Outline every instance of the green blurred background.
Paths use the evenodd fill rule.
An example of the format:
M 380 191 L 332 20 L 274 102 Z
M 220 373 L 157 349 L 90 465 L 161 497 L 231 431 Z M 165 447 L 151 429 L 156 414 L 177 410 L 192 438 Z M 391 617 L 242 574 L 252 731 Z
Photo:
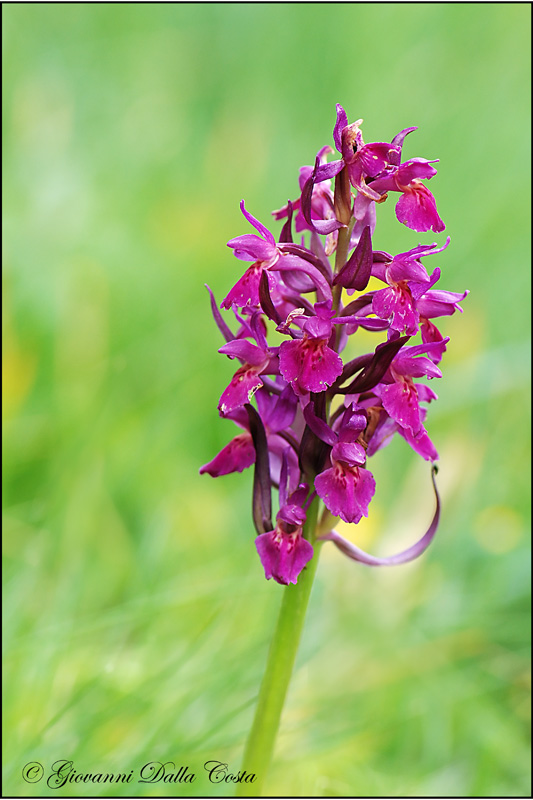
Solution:
M 216 404 L 234 369 L 216 350 L 223 343 L 211 317 L 204 283 L 209 283 L 220 301 L 241 272 L 225 241 L 249 230 L 238 209 L 240 199 L 268 225 L 269 213 L 297 195 L 297 170 L 331 139 L 337 101 L 345 106 L 350 120 L 363 116 L 365 141 L 388 140 L 405 126 L 420 126 L 406 141 L 404 155 L 440 158 L 439 173 L 430 183 L 453 245 L 429 264 L 442 267 L 442 289 L 471 290 L 463 314 L 445 319 L 442 328 L 452 338 L 428 427 L 441 455 L 442 525 L 432 549 L 418 563 L 383 571 L 366 569 L 325 546 L 266 793 L 277 795 L 525 795 L 529 793 L 529 523 L 529 4 L 356 4 L 100 5 L 68 4 L 4 5 L 4 570 L 5 582 L 4 795 L 220 795 L 233 789 L 208 783 L 203 761 L 221 760 L 238 769 L 282 589 L 264 578 L 253 544 L 250 471 L 216 480 L 197 472 L 233 435 L 233 424 L 218 419 Z M 428 467 L 400 439 L 372 460 L 378 485 L 369 520 L 348 534 L 375 553 L 389 553 L 415 540 L 433 513 Z M 21 768 L 37 759 L 47 770 L 59 759 L 72 759 L 77 772 L 128 772 L 150 761 L 173 761 L 198 774 L 196 784 L 70 785 L 59 790 L 23 783 Z M 396 224 L 393 198 L 379 208 L 374 247 L 396 253 L 435 239 Z

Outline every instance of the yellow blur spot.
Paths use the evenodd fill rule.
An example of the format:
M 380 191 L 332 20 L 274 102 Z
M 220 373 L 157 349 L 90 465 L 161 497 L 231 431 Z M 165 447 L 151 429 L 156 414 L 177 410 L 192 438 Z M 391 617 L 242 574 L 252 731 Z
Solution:
M 494 505 L 483 509 L 474 520 L 474 534 L 476 539 L 483 548 L 492 554 L 502 554 L 510 551 L 516 547 L 521 539 L 523 527 L 523 521 L 520 515 L 511 507 Z
M 8 418 L 14 415 L 21 405 L 32 388 L 36 374 L 37 358 L 30 352 L 22 348 L 17 338 L 7 306 L 4 310 L 4 325 L 2 371 L 2 388 L 3 418 Z
M 335 528 L 338 533 L 358 546 L 366 550 L 370 546 L 372 545 L 376 538 L 377 532 L 380 528 L 382 517 L 379 509 L 374 508 L 368 518 L 363 517 L 360 522 L 356 525 L 339 520 Z

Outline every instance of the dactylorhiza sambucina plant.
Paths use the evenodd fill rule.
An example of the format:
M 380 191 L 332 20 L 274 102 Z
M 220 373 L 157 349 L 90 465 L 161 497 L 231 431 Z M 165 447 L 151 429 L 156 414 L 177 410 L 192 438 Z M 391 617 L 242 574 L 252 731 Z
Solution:
M 250 264 L 220 305 L 236 318 L 231 327 L 224 319 L 210 291 L 213 316 L 226 342 L 218 351 L 241 363 L 217 405 L 221 416 L 232 420 L 241 430 L 200 472 L 216 477 L 254 466 L 253 519 L 257 534 L 255 543 L 266 577 L 287 586 L 243 766 L 254 771 L 259 782 L 269 762 L 321 544 L 330 540 L 350 559 L 376 566 L 399 564 L 416 558 L 429 546 L 437 528 L 441 508 L 435 482 L 437 452 L 425 428 L 427 407 L 438 396 L 422 379 L 441 378 L 440 363 L 448 343 L 434 323 L 435 318 L 453 314 L 467 294 L 435 289 L 441 273 L 437 266 L 429 273 L 425 264 L 450 244 L 419 244 L 399 255 L 373 249 L 377 206 L 395 193 L 397 219 L 413 231 L 441 233 L 446 228 L 439 216 L 433 195 L 424 182 L 436 175 L 435 162 L 420 157 L 402 160 L 405 138 L 417 128 L 405 128 L 389 142 L 364 143 L 359 120 L 349 125 L 345 110 L 339 104 L 332 138 L 340 158 L 327 162 L 334 149 L 327 145 L 318 152 L 314 165 L 300 168 L 300 196 L 272 214 L 283 222 L 278 239 L 240 203 L 243 215 L 257 233 L 245 233 L 227 242 L 237 258 Z M 355 524 L 368 515 L 376 484 L 367 460 L 390 441 L 398 433 L 418 455 L 430 462 L 437 508 L 427 532 L 405 551 L 382 559 L 368 554 L 333 530 L 339 519 Z M 362 329 L 376 333 L 374 352 L 357 354 L 357 332 Z M 279 492 L 279 510 L 272 520 L 272 488 Z M 269 344 L 267 336 L 277 331 L 277 344 Z M 367 289 L 371 277 L 380 288 Z M 346 349 L 353 356 L 342 359 Z M 317 524 L 320 502 L 324 505 Z

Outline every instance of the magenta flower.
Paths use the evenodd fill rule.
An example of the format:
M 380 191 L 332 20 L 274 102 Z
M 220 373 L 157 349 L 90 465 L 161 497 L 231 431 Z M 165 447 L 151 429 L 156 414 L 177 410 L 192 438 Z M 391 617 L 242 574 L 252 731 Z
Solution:
M 358 523 L 363 516 L 368 516 L 368 506 L 375 492 L 375 481 L 370 471 L 362 467 L 366 459 L 366 455 L 363 447 L 356 443 L 341 442 L 334 445 L 330 456 L 332 467 L 323 471 L 315 480 L 315 488 L 325 505 L 332 514 L 339 517 L 346 522 Z
M 433 195 L 426 185 L 422 183 L 422 179 L 431 179 L 438 171 L 430 165 L 437 162 L 419 158 L 414 158 L 400 165 L 395 169 L 380 176 L 372 183 L 372 190 L 376 192 L 381 196 L 388 192 L 400 192 L 401 196 L 397 202 L 395 211 L 398 220 L 413 230 L 420 232 L 432 230 L 437 233 L 444 231 L 445 227 L 437 212 L 436 203 Z
M 427 386 L 423 384 L 415 384 L 412 378 L 425 376 L 430 378 L 441 377 L 441 371 L 430 358 L 420 357 L 414 357 L 424 352 L 442 352 L 449 338 L 441 342 L 404 348 L 393 360 L 389 369 L 392 380 L 388 383 L 381 384 L 378 390 L 383 406 L 393 420 L 397 422 L 400 427 L 407 429 L 415 436 L 421 429 L 422 423 L 421 410 L 419 402 L 437 399 L 436 394 Z
M 444 246 L 439 248 L 435 245 L 424 246 L 420 245 L 405 253 L 392 257 L 384 253 L 375 254 L 380 258 L 373 266 L 372 274 L 388 284 L 388 288 L 376 291 L 372 300 L 372 311 L 380 318 L 389 319 L 391 329 L 413 336 L 418 332 L 420 320 L 419 301 L 440 278 L 440 271 L 437 267 L 430 277 L 420 261 L 422 257 L 442 251 L 449 245 L 449 237 Z
M 317 303 L 314 308 L 315 316 L 306 317 L 302 325 L 303 337 L 282 343 L 280 350 L 280 371 L 284 378 L 289 382 L 297 395 L 303 395 L 309 392 L 321 392 L 331 385 L 341 373 L 343 368 L 342 360 L 339 356 L 328 344 L 332 334 L 333 326 L 331 320 L 334 313 L 328 303 Z
M 397 181 L 398 189 L 403 193 L 396 205 L 396 215 L 398 220 L 413 230 L 420 232 L 432 230 L 438 233 L 445 229 L 445 225 L 438 215 L 435 200 L 430 190 L 418 179 L 413 179 L 408 185 L 402 185 Z
M 395 433 L 399 433 L 408 443 L 414 451 L 430 462 L 434 462 L 438 460 L 438 454 L 425 428 L 421 425 L 415 436 L 409 428 L 404 428 L 400 425 L 382 409 L 380 414 L 378 423 L 368 442 L 367 457 L 370 457 L 389 443 L 393 437 Z M 427 409 L 421 407 L 420 414 L 422 421 L 426 418 Z
M 319 538 L 333 542 L 349 558 L 373 566 L 403 563 L 422 554 L 434 537 L 440 514 L 434 463 L 439 456 L 428 432 L 428 408 L 438 396 L 423 380 L 442 377 L 440 366 L 449 341 L 432 320 L 454 314 L 467 294 L 436 289 L 442 273 L 438 266 L 429 274 L 422 260 L 443 251 L 450 242 L 417 245 L 397 255 L 373 248 L 377 208 L 392 191 L 400 194 L 395 211 L 399 220 L 415 231 L 444 231 L 433 196 L 424 183 L 437 173 L 432 161 L 417 157 L 401 163 L 405 137 L 416 128 L 405 128 L 390 142 L 364 143 L 360 120 L 350 124 L 343 108 L 338 104 L 333 137 L 340 159 L 327 163 L 327 156 L 334 152 L 328 144 L 319 151 L 314 166 L 300 168 L 300 196 L 273 214 L 275 219 L 284 221 L 278 239 L 241 204 L 242 213 L 256 231 L 235 237 L 227 242 L 237 259 L 249 263 L 220 306 L 236 318 L 236 333 L 224 319 L 210 291 L 212 312 L 225 343 L 218 352 L 238 361 L 238 367 L 219 400 L 219 414 L 238 425 L 238 433 L 200 472 L 216 477 L 254 467 L 252 514 L 256 533 L 256 548 L 267 579 L 286 585 L 296 582 L 312 558 L 316 533 L 309 528 L 315 503 L 323 507 Z M 372 557 L 331 529 L 338 519 L 356 525 L 367 515 L 377 489 L 370 459 L 397 435 L 422 459 L 431 462 L 436 504 L 433 520 L 419 541 L 403 552 L 387 558 Z M 377 338 L 371 352 L 363 352 L 358 334 L 361 328 Z M 279 508 L 273 516 L 272 489 L 278 490 Z M 371 277 L 381 282 L 382 288 L 368 288 Z M 293 240 L 293 225 L 302 238 L 299 244 Z
M 270 473 L 272 480 L 279 484 L 282 461 L 285 454 L 290 467 L 289 476 L 289 491 L 295 491 L 298 483 L 298 457 L 293 449 L 287 451 L 287 443 L 284 436 L 296 436 L 291 426 L 295 420 L 297 400 L 290 388 L 281 378 L 277 378 L 274 387 L 282 393 L 274 394 L 263 388 L 254 395 L 260 411 L 264 426 L 268 451 Z M 235 437 L 209 462 L 200 468 L 200 474 L 208 473 L 213 477 L 242 471 L 255 463 L 256 455 L 248 414 L 244 408 L 239 408 L 225 415 L 245 431 Z
M 302 528 L 306 518 L 306 514 L 302 507 L 308 493 L 308 485 L 302 484 L 297 491 L 293 493 L 281 507 L 276 518 L 276 525 L 274 530 L 266 532 L 257 536 L 255 543 L 267 580 L 271 578 L 281 584 L 287 585 L 291 583 L 295 584 L 300 573 L 313 556 L 313 546 L 303 537 Z
M 377 199 L 371 189 L 370 193 L 366 184 L 366 178 L 375 178 L 394 163 L 402 150 L 395 145 L 383 142 L 366 144 L 364 143 L 360 127 L 363 121 L 359 120 L 349 125 L 345 109 L 337 103 L 337 119 L 333 134 L 336 148 L 343 155 L 341 164 L 347 168 L 351 184 L 361 192 L 368 195 L 372 199 Z
M 284 244 L 276 244 L 274 237 L 262 224 L 245 209 L 244 201 L 241 201 L 240 208 L 245 217 L 262 235 L 246 234 L 230 240 L 227 245 L 232 248 L 236 257 L 242 260 L 255 262 L 245 272 L 223 301 L 220 307 L 228 309 L 235 306 L 260 305 L 259 287 L 263 272 L 266 272 L 270 291 L 277 287 L 281 278 L 272 274 L 276 271 L 283 273 L 293 273 L 306 276 L 312 290 L 316 290 L 323 295 L 323 299 L 331 296 L 331 291 L 321 272 L 314 264 L 316 256 L 303 251 L 304 259 L 300 255 L 301 249 Z

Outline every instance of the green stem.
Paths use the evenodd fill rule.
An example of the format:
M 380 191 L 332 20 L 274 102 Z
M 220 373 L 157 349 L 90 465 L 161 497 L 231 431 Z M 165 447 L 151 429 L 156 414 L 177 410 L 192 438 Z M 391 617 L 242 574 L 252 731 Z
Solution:
M 270 647 L 266 669 L 260 689 L 254 721 L 247 742 L 243 759 L 242 770 L 256 775 L 256 780 L 252 783 L 239 783 L 236 796 L 240 797 L 253 796 L 261 796 L 262 787 L 272 756 L 282 711 L 298 648 L 312 586 L 317 566 L 321 542 L 314 544 L 314 556 L 299 576 L 297 584 L 287 586 L 283 591 L 283 597 L 277 625 Z M 314 543 L 318 507 L 318 498 L 314 499 L 307 513 L 307 519 L 304 529 L 304 536 Z

